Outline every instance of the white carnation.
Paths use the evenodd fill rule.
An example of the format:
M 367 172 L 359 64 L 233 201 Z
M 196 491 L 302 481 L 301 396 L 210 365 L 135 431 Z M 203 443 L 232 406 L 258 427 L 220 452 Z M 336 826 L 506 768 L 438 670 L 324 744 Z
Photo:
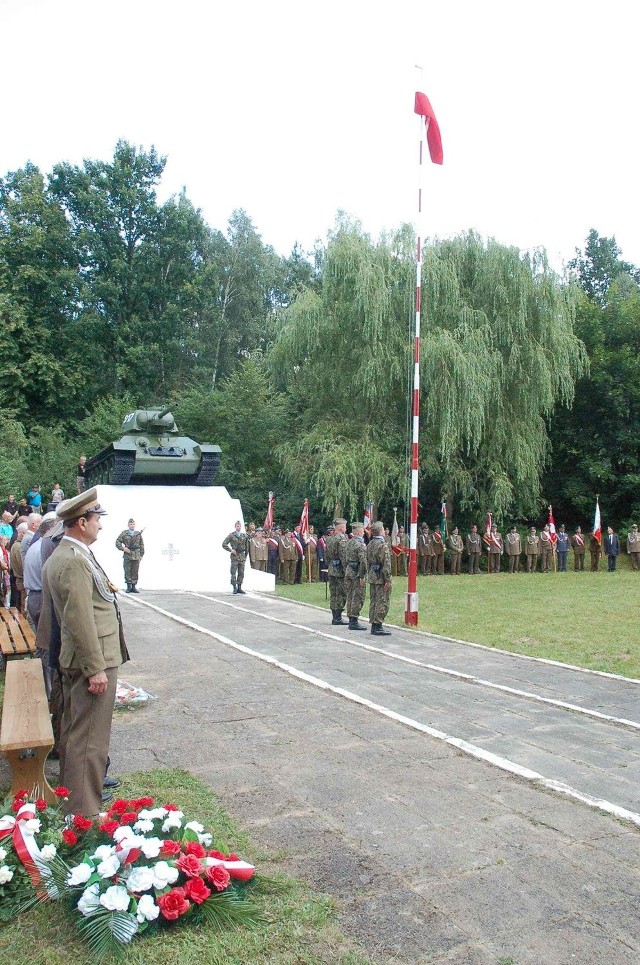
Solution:
M 193 821 L 185 824 L 185 829 L 189 829 L 199 834 L 204 831 L 204 826 L 198 822 Z
M 47 844 L 42 847 L 40 852 L 40 856 L 43 861 L 48 862 L 52 860 L 57 854 L 57 850 L 54 845 Z
M 158 916 L 160 910 L 153 900 L 152 896 L 148 895 L 142 895 L 138 902 L 137 918 L 139 922 L 143 922 L 144 920 L 151 921 L 155 920 Z
M 153 882 L 153 886 L 158 889 L 162 889 L 168 885 L 175 883 L 179 876 L 178 869 L 170 867 L 166 861 L 159 861 L 153 868 L 154 875 Z
M 180 829 L 182 825 L 182 818 L 184 815 L 180 812 L 170 812 L 162 826 L 162 831 L 165 833 L 175 829 Z
M 14 872 L 9 866 L 5 865 L 0 867 L 0 885 L 10 882 L 12 880 Z
M 132 870 L 129 875 L 127 881 L 127 888 L 130 893 L 139 893 L 147 891 L 153 887 L 154 879 L 154 873 L 153 868 L 142 866 Z
M 85 889 L 78 903 L 77 908 L 84 916 L 88 916 L 94 912 L 100 906 L 99 895 L 99 887 L 97 883 L 94 884 Z
M 205 847 L 211 847 L 213 839 L 211 833 L 204 833 L 202 834 L 198 833 L 199 843 Z
M 77 886 L 86 883 L 93 872 L 93 867 L 87 863 L 81 863 L 72 869 L 67 879 L 67 883 L 71 886 Z
M 148 819 L 142 819 L 135 822 L 133 826 L 135 830 L 145 833 L 149 832 L 153 830 L 153 821 Z
M 162 848 L 163 841 L 156 837 L 144 839 L 140 846 L 143 853 L 147 859 L 152 859 L 158 857 Z
M 24 830 L 32 834 L 39 833 L 41 828 L 41 821 L 37 818 L 33 818 L 26 820 L 23 824 Z
M 120 863 L 119 859 L 115 854 L 106 858 L 98 864 L 97 871 L 102 878 L 109 878 L 115 875 L 120 870 Z
M 0 861 L 4 861 L 7 855 L 7 851 L 3 848 L 0 848 Z
M 102 861 L 111 856 L 115 854 L 116 848 L 108 845 L 99 845 L 94 852 L 91 857 L 96 859 Z
M 165 808 L 159 807 L 160 808 L 148 809 L 142 809 L 138 815 L 140 819 L 147 820 L 155 820 L 164 818 L 169 812 Z
M 113 885 L 106 890 L 100 897 L 100 903 L 106 908 L 111 911 L 127 911 L 129 907 L 130 898 L 126 888 L 120 885 Z

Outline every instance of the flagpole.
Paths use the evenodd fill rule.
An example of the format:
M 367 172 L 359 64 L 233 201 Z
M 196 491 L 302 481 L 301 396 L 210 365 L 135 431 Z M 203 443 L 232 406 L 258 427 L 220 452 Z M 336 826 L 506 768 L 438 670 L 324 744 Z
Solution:
M 417 626 L 419 617 L 419 598 L 417 590 L 417 534 L 418 512 L 419 437 L 420 381 L 421 286 L 422 282 L 422 196 L 423 150 L 424 139 L 428 132 L 429 120 L 419 113 L 419 144 L 417 182 L 418 191 L 417 206 L 418 220 L 417 225 L 414 353 L 412 438 L 410 504 L 410 530 L 408 580 L 405 607 L 405 625 L 410 626 Z M 418 67 L 421 73 L 423 68 Z

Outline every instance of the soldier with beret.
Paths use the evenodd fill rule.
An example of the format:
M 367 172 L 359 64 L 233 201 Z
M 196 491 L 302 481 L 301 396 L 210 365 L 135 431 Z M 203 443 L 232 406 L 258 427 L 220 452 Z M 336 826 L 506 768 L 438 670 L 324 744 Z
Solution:
M 123 560 L 124 576 L 128 593 L 139 593 L 137 586 L 140 562 L 144 554 L 144 544 L 141 530 L 137 531 L 135 527 L 135 520 L 131 517 L 128 521 L 128 528 L 122 531 L 115 541 L 116 548 L 123 552 Z
M 346 542 L 345 557 L 345 577 L 346 608 L 349 621 L 349 630 L 364 630 L 367 628 L 360 624 L 358 618 L 364 604 L 365 594 L 365 580 L 367 573 L 367 554 L 364 539 L 364 523 L 358 522 L 351 524 L 352 538 Z
M 584 560 L 586 548 L 586 542 L 580 526 L 578 526 L 571 538 L 571 545 L 573 549 L 574 557 L 574 571 L 584 571 Z
M 248 537 L 246 533 L 242 531 L 242 525 L 241 521 L 236 521 L 234 530 L 225 538 L 222 544 L 222 548 L 230 553 L 231 558 L 230 563 L 230 569 L 231 583 L 234 594 L 244 594 L 242 587 L 244 575 L 246 557 L 248 553 Z
M 627 553 L 629 554 L 632 564 L 632 569 L 637 572 L 640 568 L 640 535 L 638 531 L 638 526 L 634 524 L 628 534 L 627 541 Z
M 388 612 L 392 581 L 391 574 L 391 556 L 389 547 L 385 540 L 383 522 L 377 521 L 372 525 L 371 530 L 372 537 L 367 547 L 367 565 L 370 599 L 370 605 L 369 616 L 371 624 L 371 633 L 375 635 L 391 635 L 383 626 L 383 622 Z
M 43 568 L 43 609 L 52 607 L 60 630 L 59 666 L 62 678 L 63 709 L 60 742 L 60 778 L 69 789 L 68 812 L 92 817 L 101 811 L 103 782 L 106 772 L 118 667 L 129 658 L 119 619 L 114 587 L 89 549 L 101 530 L 101 518 L 106 512 L 97 501 L 97 490 L 93 488 L 59 504 L 57 515 L 63 521 L 64 535 L 57 550 L 49 558 Z

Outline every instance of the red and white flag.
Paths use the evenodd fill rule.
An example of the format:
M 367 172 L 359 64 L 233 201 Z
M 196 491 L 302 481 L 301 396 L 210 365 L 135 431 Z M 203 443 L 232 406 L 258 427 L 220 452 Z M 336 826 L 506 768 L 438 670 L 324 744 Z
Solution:
M 308 539 L 309 525 L 309 510 L 308 501 L 309 500 L 305 499 L 303 508 L 299 524 L 301 534 L 304 539 Z
M 273 527 L 274 521 L 275 499 L 273 492 L 269 492 L 269 497 L 268 508 L 266 516 L 264 522 L 263 527 L 265 531 L 270 531 Z
M 415 101 L 414 112 L 419 115 L 425 118 L 427 142 L 431 159 L 433 163 L 442 165 L 443 161 L 443 150 L 440 129 L 432 107 L 429 100 L 425 94 L 421 92 L 416 92 L 415 97 Z
M 555 523 L 553 516 L 552 510 L 552 506 L 550 504 L 548 508 L 549 512 L 548 522 L 551 542 L 554 546 L 557 542 L 557 535 Z
M 500 541 L 493 536 L 492 531 L 493 526 L 491 513 L 487 513 L 487 520 L 484 534 L 483 535 L 483 539 L 488 548 L 493 544 L 501 549 Z
M 598 498 L 597 497 L 594 519 L 593 530 L 593 534 L 600 544 L 601 542 L 601 516 Z

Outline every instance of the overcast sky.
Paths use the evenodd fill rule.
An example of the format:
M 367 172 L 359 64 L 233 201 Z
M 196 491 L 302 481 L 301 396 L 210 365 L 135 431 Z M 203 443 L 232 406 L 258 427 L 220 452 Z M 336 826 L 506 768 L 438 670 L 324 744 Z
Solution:
M 640 265 L 638 222 L 638 57 L 640 6 L 619 0 L 540 0 L 534 5 L 511 0 L 439 2 L 402 0 L 377 5 L 370 0 L 238 2 L 219 0 L 0 0 L 2 111 L 0 175 L 32 161 L 47 173 L 58 160 L 111 159 L 116 141 L 123 138 L 168 156 L 160 199 L 183 188 L 211 225 L 223 229 L 233 208 L 244 207 L 265 241 L 286 255 L 297 240 L 307 249 L 330 228 L 342 208 L 373 233 L 416 219 L 416 170 L 418 121 L 412 110 L 418 63 L 423 67 L 421 86 L 431 101 L 442 129 L 444 166 L 427 165 L 424 175 L 424 234 L 446 237 L 471 228 L 523 249 L 544 245 L 557 268 L 581 246 L 591 226 L 606 235 L 614 234 L 626 258 Z

